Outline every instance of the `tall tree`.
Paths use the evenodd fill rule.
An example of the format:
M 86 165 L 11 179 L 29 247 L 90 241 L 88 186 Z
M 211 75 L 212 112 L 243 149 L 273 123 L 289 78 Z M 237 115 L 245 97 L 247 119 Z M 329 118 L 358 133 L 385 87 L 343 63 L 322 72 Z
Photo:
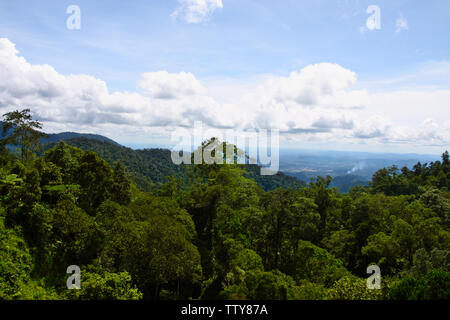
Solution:
M 33 120 L 29 109 L 25 109 L 21 111 L 16 110 L 3 115 L 4 120 L 3 123 L 3 135 L 7 134 L 12 129 L 12 133 L 3 139 L 2 143 L 20 146 L 21 156 L 21 160 L 27 159 L 30 154 L 37 149 L 40 143 L 40 139 L 47 136 L 42 132 L 38 131 L 38 129 L 42 129 L 42 125 L 39 121 Z
M 128 205 L 131 200 L 131 191 L 130 187 L 131 183 L 127 175 L 126 170 L 122 162 L 117 162 L 113 171 L 113 183 L 111 187 L 111 195 L 113 200 L 122 205 Z

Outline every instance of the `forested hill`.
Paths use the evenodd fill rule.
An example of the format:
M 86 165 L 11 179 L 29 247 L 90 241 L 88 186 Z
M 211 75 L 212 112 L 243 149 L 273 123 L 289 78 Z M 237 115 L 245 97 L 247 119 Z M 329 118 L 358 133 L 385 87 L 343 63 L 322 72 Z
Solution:
M 41 139 L 42 144 L 55 143 L 62 140 L 66 140 L 78 138 L 86 138 L 101 141 L 105 141 L 115 145 L 120 146 L 117 142 L 104 136 L 96 134 L 79 133 L 73 132 L 61 132 L 63 133 L 50 134 L 46 134 L 46 138 Z M 3 123 L 4 122 L 0 121 L 0 140 L 10 135 L 13 131 L 13 129 L 8 130 L 5 134 L 3 131 Z
M 120 145 L 109 139 L 92 139 L 85 137 L 76 137 L 78 138 L 62 139 L 69 145 L 80 148 L 84 151 L 94 151 L 102 158 L 112 165 L 119 161 L 123 163 L 137 185 L 142 189 L 148 190 L 155 186 L 161 185 L 167 182 L 170 176 L 178 178 L 184 181 L 188 181 L 189 175 L 185 167 L 186 166 L 173 164 L 170 151 L 166 149 L 151 149 L 135 150 Z M 260 167 L 256 165 L 246 165 L 249 178 L 257 182 L 260 187 L 266 191 L 274 190 L 280 187 L 287 188 L 301 188 L 307 186 L 304 182 L 296 178 L 284 174 L 280 172 L 273 176 L 260 176 Z M 44 140 L 43 152 L 50 149 L 56 145 L 57 141 L 48 143 Z
M 41 142 L 45 144 L 51 143 L 55 143 L 62 140 L 66 140 L 80 138 L 84 138 L 93 140 L 106 142 L 117 146 L 121 146 L 119 144 L 113 140 L 101 135 L 93 134 L 89 134 L 70 132 L 61 132 L 63 133 L 52 134 L 48 134 L 48 138 L 41 139 Z

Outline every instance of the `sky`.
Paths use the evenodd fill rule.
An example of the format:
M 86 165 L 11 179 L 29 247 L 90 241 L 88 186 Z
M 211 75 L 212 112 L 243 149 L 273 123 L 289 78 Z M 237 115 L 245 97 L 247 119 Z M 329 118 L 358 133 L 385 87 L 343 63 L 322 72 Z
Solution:
M 379 1 L 345 0 L 176 0 L 90 1 L 0 0 L 0 113 L 28 107 L 43 124 L 46 132 L 70 131 L 103 134 L 125 145 L 144 147 L 173 144 L 169 137 L 178 128 L 191 128 L 200 120 L 204 127 L 242 131 L 267 129 L 280 131 L 280 145 L 286 148 L 438 154 L 450 147 L 450 4 L 447 0 L 418 1 L 414 0 Z

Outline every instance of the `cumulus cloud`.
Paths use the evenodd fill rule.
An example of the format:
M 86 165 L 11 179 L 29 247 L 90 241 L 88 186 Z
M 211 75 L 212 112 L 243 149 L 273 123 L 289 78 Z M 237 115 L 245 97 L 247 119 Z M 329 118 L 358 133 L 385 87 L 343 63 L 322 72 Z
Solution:
M 292 101 L 305 106 L 312 106 L 321 104 L 326 99 L 330 97 L 335 97 L 337 92 L 341 92 L 356 82 L 356 74 L 336 64 L 323 63 L 321 64 L 311 65 L 306 67 L 299 72 L 292 72 L 289 77 L 284 78 L 280 77 L 269 80 L 267 90 L 278 100 L 283 102 Z
M 196 121 L 202 121 L 205 127 L 241 130 L 268 129 L 278 129 L 285 138 L 301 141 L 357 143 L 361 141 L 399 143 L 450 144 L 450 121 L 448 112 L 450 97 L 450 90 L 371 93 L 363 89 L 356 89 L 357 74 L 337 64 L 323 63 L 308 66 L 285 76 L 269 76 L 257 86 L 248 87 L 244 94 L 230 102 L 224 103 L 215 99 L 196 77 L 188 72 L 170 73 L 163 71 L 143 73 L 137 82 L 138 92 L 110 92 L 105 82 L 91 75 L 62 75 L 49 65 L 33 65 L 20 55 L 12 42 L 7 39 L 0 39 L 0 108 L 2 113 L 23 107 L 30 107 L 37 118 L 44 122 L 44 129 L 49 132 L 73 131 L 90 131 L 116 138 L 124 135 L 146 137 L 157 134 L 168 136 L 176 127 L 192 127 Z M 409 124 L 400 126 L 395 124 L 411 120 Z
M 215 10 L 223 8 L 222 0 L 178 0 L 179 5 L 172 14 L 172 17 L 186 21 L 188 23 L 193 23 L 193 24 L 205 22 L 209 20 Z
M 434 119 L 429 118 L 424 120 L 419 126 L 419 130 L 417 130 L 416 135 L 418 140 L 425 141 L 429 143 L 437 144 L 441 144 L 447 140 L 446 135 L 442 128 L 437 123 Z
M 350 129 L 353 125 L 355 116 L 352 109 L 363 105 L 367 102 L 367 93 L 363 90 L 352 90 L 352 86 L 356 81 L 356 74 L 336 64 L 324 63 L 308 66 L 298 72 L 292 72 L 288 77 L 271 77 L 261 86 L 244 96 L 237 104 L 243 106 L 239 109 L 251 111 L 246 118 L 247 122 L 246 127 L 269 128 L 278 128 L 283 132 L 290 133 L 313 132 L 327 132 L 334 128 Z
M 161 99 L 175 99 L 175 98 L 187 95 L 199 95 L 204 93 L 205 89 L 195 77 L 192 73 L 181 72 L 177 74 L 170 74 L 166 71 L 159 71 L 157 72 L 150 72 L 142 74 L 141 79 L 137 82 L 138 87 L 150 93 L 154 98 Z
M 421 146 L 438 146 L 447 148 L 450 143 L 450 135 L 444 124 L 444 126 L 439 125 L 434 119 L 428 118 L 421 122 L 417 127 L 413 128 L 405 126 L 399 126 L 391 128 L 391 132 L 389 137 L 389 141 L 399 144 L 405 144 Z
M 391 126 L 391 122 L 387 119 L 381 116 L 377 115 L 372 117 L 361 122 L 358 127 L 353 133 L 356 138 L 367 139 L 378 138 L 382 138 L 386 137 Z
M 408 22 L 406 18 L 401 14 L 399 18 L 396 21 L 396 32 L 397 34 L 402 32 L 404 30 L 408 30 L 409 28 L 408 26 Z
M 63 130 L 92 127 L 96 130 L 103 130 L 103 126 L 118 125 L 125 125 L 128 131 L 129 127 L 143 128 L 177 126 L 192 126 L 195 120 L 201 120 L 211 126 L 224 127 L 231 127 L 236 123 L 238 116 L 228 117 L 224 115 L 231 109 L 226 108 L 205 94 L 205 89 L 195 77 L 190 73 L 181 72 L 176 74 L 170 74 L 164 71 L 143 74 L 137 85 L 144 93 L 132 92 L 110 92 L 105 82 L 92 76 L 86 75 L 61 75 L 53 67 L 46 65 L 31 65 L 25 58 L 18 55 L 19 53 L 12 42 L 3 38 L 0 42 L 0 109 L 5 110 L 10 110 L 21 107 L 30 107 L 38 118 L 45 122 L 47 129 Z
M 135 93 L 121 92 L 110 94 L 105 82 L 92 76 L 86 75 L 61 75 L 52 67 L 48 65 L 32 65 L 23 58 L 19 56 L 14 44 L 7 39 L 0 39 L 0 107 L 28 106 L 36 110 L 41 118 L 56 122 L 89 123 L 133 123 L 133 112 L 139 111 L 148 104 L 149 99 Z

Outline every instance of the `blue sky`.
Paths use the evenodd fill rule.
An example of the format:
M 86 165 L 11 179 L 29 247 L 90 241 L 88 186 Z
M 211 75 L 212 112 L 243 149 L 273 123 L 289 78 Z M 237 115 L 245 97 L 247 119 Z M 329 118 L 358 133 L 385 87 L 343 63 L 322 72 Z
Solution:
M 199 78 L 215 76 L 247 77 L 263 73 L 286 74 L 309 64 L 327 61 L 337 63 L 352 70 L 357 70 L 362 79 L 384 78 L 387 74 L 399 74 L 407 72 L 422 62 L 448 60 L 450 51 L 450 41 L 446 41 L 450 27 L 450 2 L 444 0 L 420 1 L 358 1 L 354 0 L 322 1 L 224 0 L 223 8 L 215 11 L 208 23 L 190 24 L 177 22 L 169 17 L 177 6 L 177 1 L 49 1 L 18 0 L 14 1 L 0 1 L 1 36 L 12 39 L 31 63 L 41 64 L 50 63 L 61 73 L 90 73 L 108 81 L 112 89 L 134 89 L 134 83 L 142 71 L 165 70 L 170 72 L 191 71 Z M 381 29 L 361 36 L 360 30 L 369 16 L 365 11 L 368 6 L 374 3 L 381 7 Z M 70 4 L 78 4 L 82 13 L 82 28 L 78 31 L 67 30 L 65 22 L 69 15 L 65 11 Z M 400 34 L 395 33 L 395 23 L 401 13 L 407 18 L 409 30 Z
M 390 151 L 394 150 L 436 152 L 449 144 L 447 132 L 450 128 L 448 102 L 444 101 L 450 85 L 450 42 L 447 35 L 450 30 L 450 2 L 445 0 L 418 1 L 408 0 L 389 1 L 325 0 L 306 1 L 300 0 L 242 0 L 86 1 L 8 1 L 0 0 L 0 38 L 8 39 L 31 66 L 50 65 L 60 76 L 89 75 L 104 82 L 109 93 L 120 92 L 143 94 L 145 90 L 155 100 L 153 89 L 137 85 L 144 73 L 168 72 L 166 81 L 190 88 L 192 79 L 180 76 L 181 72 L 192 74 L 205 90 L 201 92 L 203 99 L 190 101 L 199 105 L 198 110 L 190 110 L 189 119 L 196 120 L 193 114 L 202 113 L 210 98 L 218 109 L 226 109 L 229 103 L 234 105 L 250 92 L 254 92 L 269 79 L 288 80 L 290 90 L 302 91 L 302 78 L 291 77 L 291 72 L 298 72 L 312 65 L 318 66 L 314 74 L 329 75 L 320 64 L 331 63 L 343 68 L 328 72 L 344 73 L 343 69 L 353 72 L 357 79 L 347 87 L 336 90 L 365 90 L 370 97 L 362 98 L 364 111 L 353 120 L 353 114 L 338 113 L 333 119 L 337 122 L 342 117 L 355 124 L 348 131 L 336 132 L 344 128 L 335 125 L 322 136 L 294 136 L 298 129 L 305 128 L 323 118 L 318 110 L 311 123 L 300 123 L 284 126 L 283 119 L 274 124 L 286 132 L 286 146 L 292 141 L 304 147 L 309 145 L 324 148 L 339 145 L 339 149 Z M 77 124 L 80 128 L 112 135 L 121 142 L 131 144 L 162 143 L 167 140 L 167 134 L 157 134 L 157 119 L 141 124 L 145 129 L 121 135 L 111 126 L 125 123 L 103 121 Z M 67 120 L 49 117 L 51 108 L 60 108 L 47 101 L 36 101 L 36 113 L 53 124 L 48 125 L 50 130 L 73 129 L 78 127 Z M 81 30 L 68 30 L 66 26 L 68 5 L 77 5 L 81 10 Z M 381 30 L 368 30 L 365 26 L 370 15 L 365 10 L 371 5 L 377 5 L 381 11 Z M 157 108 L 166 108 L 175 117 L 187 114 L 164 101 L 157 101 L 141 110 L 141 115 Z M 435 103 L 427 115 L 423 113 L 430 105 L 418 105 L 419 98 L 413 98 L 411 107 L 404 95 L 405 91 L 424 97 L 436 97 L 429 103 Z M 377 131 L 360 133 L 361 127 L 376 126 L 380 123 L 376 117 L 381 117 L 388 122 L 386 132 Z M 377 110 L 376 104 L 386 100 L 398 102 L 396 111 L 390 113 L 391 105 Z M 212 6 L 205 16 L 194 10 L 211 1 Z M 88 113 L 94 101 L 85 105 L 74 104 L 72 108 Z M 197 21 L 190 21 L 186 5 L 195 5 L 196 1 L 200 4 L 189 12 L 197 16 Z M 190 102 L 184 96 L 171 102 L 182 105 Z M 435 136 L 424 120 L 428 120 L 441 136 Z M 422 143 L 417 135 L 406 136 L 408 132 L 422 131 Z M 285 115 L 310 109 L 304 105 Z M 266 106 L 267 101 L 253 108 L 251 113 Z M 122 115 L 110 114 L 107 119 L 118 119 Z M 154 74 L 150 82 L 154 89 L 156 76 L 161 74 Z M 174 127 L 181 124 L 171 118 L 169 122 Z M 8 96 L 9 101 L 23 101 L 16 97 Z M 113 112 L 105 106 L 99 113 Z M 13 108 L 11 104 L 2 103 L 4 109 Z M 329 141 L 332 136 L 343 142 Z M 295 107 L 286 102 L 287 110 Z M 373 117 L 375 122 L 363 123 Z M 327 115 L 329 104 L 322 112 Z M 47 75 L 43 72 L 45 81 L 50 81 Z M 236 124 L 222 124 L 234 128 Z M 401 20 L 403 28 L 398 29 Z

